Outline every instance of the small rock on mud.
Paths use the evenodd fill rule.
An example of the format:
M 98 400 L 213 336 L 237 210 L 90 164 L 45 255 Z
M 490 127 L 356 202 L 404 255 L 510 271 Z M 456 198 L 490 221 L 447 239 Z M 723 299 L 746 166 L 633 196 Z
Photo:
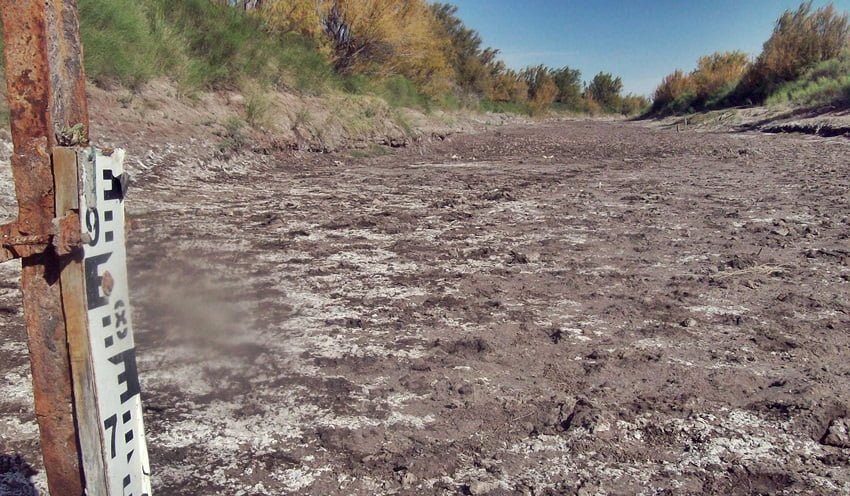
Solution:
M 824 444 L 841 448 L 850 448 L 850 418 L 840 418 L 832 421 L 823 440 L 823 444 Z

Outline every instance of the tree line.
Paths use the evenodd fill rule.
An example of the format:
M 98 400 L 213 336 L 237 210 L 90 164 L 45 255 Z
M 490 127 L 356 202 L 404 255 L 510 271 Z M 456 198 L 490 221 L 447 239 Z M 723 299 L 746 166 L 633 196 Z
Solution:
M 651 112 L 657 115 L 682 113 L 744 105 L 789 102 L 793 104 L 810 105 L 837 104 L 850 105 L 850 24 L 847 13 L 839 13 L 832 4 L 815 10 L 811 1 L 806 1 L 794 10 L 787 10 L 778 18 L 770 38 L 764 43 L 761 53 L 753 59 L 741 51 L 721 52 L 699 58 L 696 69 L 688 73 L 678 69 L 665 77 L 655 91 Z
M 542 65 L 513 70 L 500 60 L 498 50 L 484 45 L 479 33 L 466 25 L 458 15 L 458 7 L 445 3 L 430 3 L 424 0 L 254 0 L 248 0 L 269 29 L 282 34 L 295 33 L 312 41 L 331 61 L 336 71 L 344 75 L 367 75 L 375 77 L 401 76 L 411 81 L 423 94 L 433 99 L 477 100 L 520 106 L 533 113 L 541 113 L 554 106 L 571 111 L 636 113 L 649 103 L 642 97 L 622 94 L 623 86 L 621 78 L 602 71 L 585 84 L 579 71 L 569 67 L 553 68 Z M 236 3 L 246 9 L 250 6 L 242 0 Z

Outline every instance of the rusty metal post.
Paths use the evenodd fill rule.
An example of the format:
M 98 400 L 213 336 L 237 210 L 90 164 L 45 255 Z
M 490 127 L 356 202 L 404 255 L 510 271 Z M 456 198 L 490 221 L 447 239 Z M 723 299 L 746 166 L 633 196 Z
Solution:
M 74 128 L 88 130 L 88 116 L 75 0 L 0 0 L 5 42 L 5 69 L 14 153 L 11 160 L 19 209 L 18 222 L 1 230 L 4 237 L 0 259 L 18 257 L 22 258 L 22 286 L 34 391 L 35 409 L 50 493 L 59 496 L 83 495 L 84 479 L 81 468 L 81 456 L 75 424 L 73 391 L 66 332 L 60 289 L 61 260 L 52 244 L 44 243 L 54 231 L 55 197 L 51 153 L 64 129 Z

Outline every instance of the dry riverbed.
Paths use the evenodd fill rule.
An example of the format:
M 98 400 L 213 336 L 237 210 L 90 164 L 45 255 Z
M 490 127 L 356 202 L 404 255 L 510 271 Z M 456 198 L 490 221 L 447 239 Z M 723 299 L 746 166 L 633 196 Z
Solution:
M 847 139 L 747 133 L 678 132 L 622 122 L 568 121 L 500 127 L 476 134 L 450 136 L 389 153 L 238 155 L 222 162 L 193 142 L 136 150 L 135 181 L 128 197 L 130 270 L 139 364 L 156 495 L 587 494 L 848 494 L 850 485 L 850 143 Z M 15 265 L 0 267 L 0 461 L 1 485 L 26 487 L 27 464 L 41 471 Z M 0 195 L 4 208 L 13 212 L 7 179 Z

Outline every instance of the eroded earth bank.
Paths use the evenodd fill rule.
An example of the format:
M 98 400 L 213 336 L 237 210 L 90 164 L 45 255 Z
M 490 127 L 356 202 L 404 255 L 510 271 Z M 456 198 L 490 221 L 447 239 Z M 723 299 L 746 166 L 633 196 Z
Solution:
M 623 122 L 568 121 L 507 126 L 415 144 L 393 152 L 238 154 L 224 162 L 197 141 L 130 145 L 135 180 L 128 197 L 131 288 L 148 435 L 156 495 L 587 494 L 848 494 L 850 482 L 850 140 L 742 133 L 679 132 Z M 16 265 L 5 265 L 0 290 L 0 455 L 16 455 L 40 471 Z

